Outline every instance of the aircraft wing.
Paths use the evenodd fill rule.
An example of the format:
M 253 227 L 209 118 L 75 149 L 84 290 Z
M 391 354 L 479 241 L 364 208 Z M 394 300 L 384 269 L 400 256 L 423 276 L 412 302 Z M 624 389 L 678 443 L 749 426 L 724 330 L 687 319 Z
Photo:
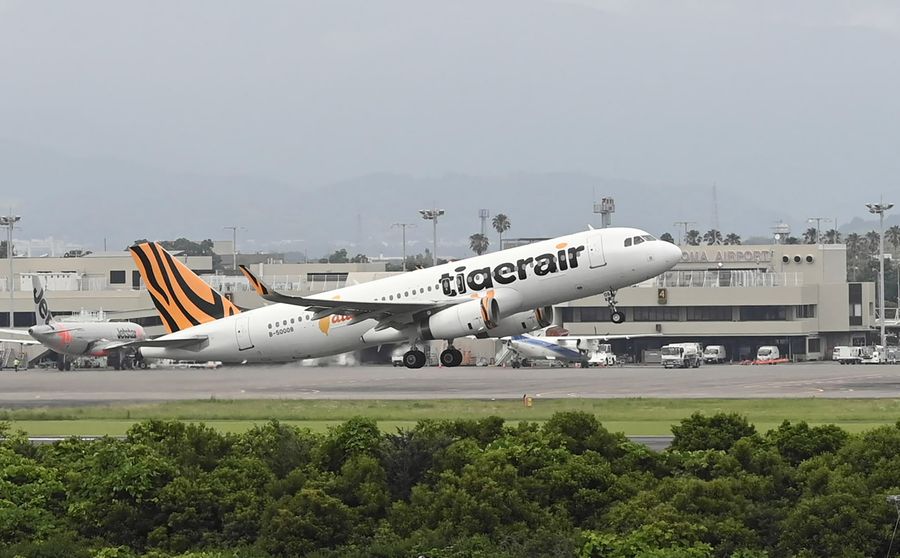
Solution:
M 268 301 L 307 307 L 311 311 L 315 312 L 313 319 L 319 319 L 334 314 L 354 316 L 353 321 L 357 322 L 366 319 L 376 319 L 389 321 L 395 324 L 408 323 L 407 317 L 430 310 L 435 311 L 457 304 L 462 301 L 430 300 L 412 302 L 372 301 L 331 300 L 309 297 L 287 295 L 277 292 L 252 274 L 245 266 L 241 265 L 241 270 L 254 288 L 259 296 Z
M 29 335 L 26 329 L 10 329 L 0 328 L 0 334 L 11 335 L 20 335 L 28 337 Z
M 0 342 L 4 342 L 20 344 L 25 345 L 31 345 L 40 344 L 39 342 L 31 338 L 0 338 Z
M 149 339 L 137 341 L 99 340 L 95 342 L 91 345 L 91 350 L 96 351 L 105 351 L 122 348 L 154 347 L 177 348 L 189 348 L 200 345 L 208 340 L 208 336 L 203 335 L 201 336 L 196 336 L 173 339 Z

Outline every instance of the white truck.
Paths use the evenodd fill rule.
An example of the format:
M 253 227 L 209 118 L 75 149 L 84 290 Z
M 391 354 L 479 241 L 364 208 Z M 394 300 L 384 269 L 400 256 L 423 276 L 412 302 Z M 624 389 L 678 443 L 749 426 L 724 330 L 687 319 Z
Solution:
M 698 368 L 702 361 L 700 346 L 698 343 L 675 343 L 662 346 L 660 351 L 662 363 L 665 369 L 672 368 Z
M 832 354 L 832 360 L 837 361 L 841 364 L 858 364 L 862 362 L 862 355 L 861 353 L 862 347 L 846 346 L 834 346 Z
M 886 349 L 880 345 L 874 345 L 876 346 L 860 347 L 860 355 L 862 364 L 883 364 L 887 363 L 894 364 L 898 361 L 898 347 L 889 347 Z
M 777 346 L 760 346 L 757 352 L 757 361 L 764 362 L 768 361 L 772 361 L 780 359 L 780 354 L 779 350 Z
M 703 352 L 703 359 L 704 363 L 724 363 L 727 359 L 727 352 L 725 346 L 719 345 L 708 345 Z

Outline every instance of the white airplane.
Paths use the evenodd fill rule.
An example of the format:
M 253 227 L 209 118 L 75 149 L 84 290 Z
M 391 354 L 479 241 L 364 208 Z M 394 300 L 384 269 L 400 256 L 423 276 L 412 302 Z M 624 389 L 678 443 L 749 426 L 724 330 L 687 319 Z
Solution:
M 59 370 L 71 369 L 72 356 L 91 356 L 98 357 L 109 356 L 113 353 L 118 353 L 120 363 L 129 365 L 137 351 L 135 346 L 147 338 L 141 325 L 130 322 L 61 322 L 54 319 L 46 301 L 44 288 L 37 275 L 32 276 L 35 308 L 36 325 L 26 331 L 35 340 L 58 354 L 57 366 Z
M 681 249 L 635 228 L 609 228 L 582 232 L 305 297 L 276 293 L 244 268 L 245 273 L 263 299 L 276 303 L 244 313 L 156 243 L 143 243 L 130 249 L 168 333 L 139 350 L 145 358 L 212 360 L 235 363 L 281 362 L 326 356 L 389 343 L 410 342 L 411 349 L 402 358 L 407 368 L 422 368 L 427 355 L 417 347 L 420 342 L 438 339 L 449 341 L 449 348 L 440 354 L 441 364 L 450 367 L 460 365 L 463 354 L 453 347 L 453 339 L 466 336 L 502 338 L 550 326 L 552 305 L 603 293 L 611 309 L 611 321 L 621 323 L 625 316 L 615 308 L 615 290 L 650 278 L 670 269 L 681 259 Z
M 656 336 L 659 334 L 647 335 L 643 334 L 631 335 L 568 335 L 552 336 L 523 333 L 519 335 L 509 337 L 504 339 L 507 348 L 519 357 L 513 361 L 513 367 L 520 367 L 522 360 L 545 360 L 569 363 L 580 363 L 583 367 L 592 366 L 609 366 L 617 363 L 617 357 L 612 352 L 611 347 L 608 341 L 615 339 L 628 339 L 640 337 Z

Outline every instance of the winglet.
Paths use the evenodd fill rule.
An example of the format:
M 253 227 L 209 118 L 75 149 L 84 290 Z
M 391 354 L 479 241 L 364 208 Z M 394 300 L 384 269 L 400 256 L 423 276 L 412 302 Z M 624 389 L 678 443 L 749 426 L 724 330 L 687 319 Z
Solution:
M 242 272 L 260 297 L 265 297 L 273 292 L 263 281 L 259 279 L 244 265 L 240 263 L 239 267 Z

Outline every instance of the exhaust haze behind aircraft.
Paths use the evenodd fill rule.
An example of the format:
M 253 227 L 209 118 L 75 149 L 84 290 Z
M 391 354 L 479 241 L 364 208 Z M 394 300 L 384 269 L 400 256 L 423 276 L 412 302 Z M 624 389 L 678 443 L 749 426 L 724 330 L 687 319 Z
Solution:
M 637 229 L 613 228 L 583 232 L 347 287 L 307 297 L 279 294 L 242 266 L 242 270 L 261 297 L 275 304 L 242 312 L 156 243 L 143 243 L 130 249 L 169 334 L 154 340 L 157 345 L 141 347 L 143 357 L 240 362 L 284 362 L 332 355 L 388 343 L 410 342 L 412 349 L 403 355 L 406 367 L 421 368 L 427 359 L 417 344 L 436 339 L 449 341 L 449 348 L 439 355 L 443 366 L 459 366 L 463 354 L 453 347 L 453 340 L 460 337 L 499 338 L 517 335 L 551 325 L 552 305 L 605 293 L 613 323 L 621 323 L 625 316 L 615 308 L 615 290 L 653 277 L 673 267 L 681 258 L 680 248 Z

